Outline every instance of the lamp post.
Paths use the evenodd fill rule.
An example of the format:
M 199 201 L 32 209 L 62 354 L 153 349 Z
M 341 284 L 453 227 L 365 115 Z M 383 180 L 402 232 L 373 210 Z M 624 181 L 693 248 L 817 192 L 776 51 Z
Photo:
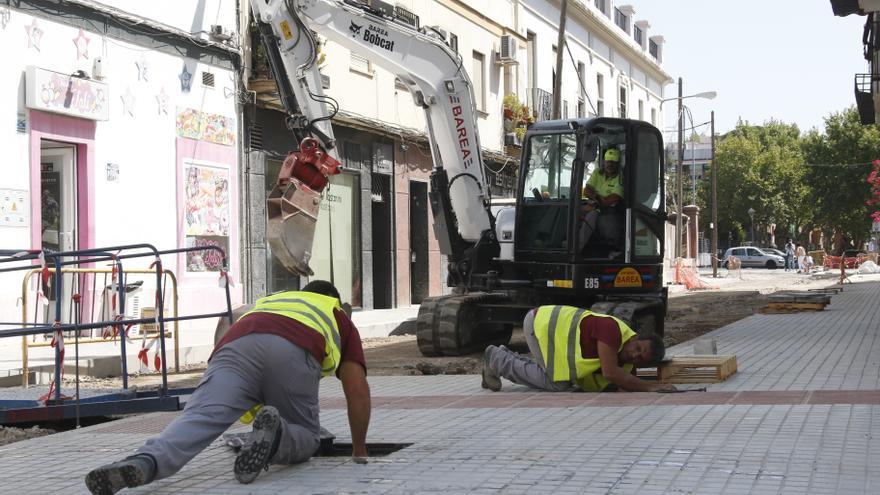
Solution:
M 711 213 L 712 221 L 711 253 L 710 258 L 713 268 L 713 278 L 717 278 L 717 264 L 715 260 L 717 253 L 717 244 L 718 240 L 717 233 L 718 228 L 717 209 L 717 166 L 715 160 L 715 153 L 714 110 L 711 113 L 711 125 L 710 129 L 711 135 L 711 183 L 712 209 Z
M 751 241 L 751 245 L 755 245 L 754 229 L 754 225 L 753 218 L 755 211 L 751 206 L 747 212 L 750 217 L 750 223 Z
M 717 96 L 717 92 L 713 91 L 708 91 L 686 96 L 683 96 L 683 89 L 682 78 L 678 77 L 678 96 L 675 98 L 661 99 L 660 106 L 662 110 L 662 104 L 666 101 L 677 100 L 678 104 L 678 145 L 678 158 L 676 166 L 676 199 L 678 203 L 676 218 L 675 234 L 676 238 L 675 247 L 675 258 L 681 257 L 682 214 L 683 198 L 683 186 L 682 175 L 684 155 L 683 139 L 684 131 L 684 119 L 683 104 L 682 100 L 688 98 L 700 98 L 713 99 Z

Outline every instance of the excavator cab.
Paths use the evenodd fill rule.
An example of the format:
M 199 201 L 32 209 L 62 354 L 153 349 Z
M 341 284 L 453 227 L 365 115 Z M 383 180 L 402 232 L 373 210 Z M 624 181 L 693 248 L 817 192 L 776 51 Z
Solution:
M 541 122 L 534 124 L 526 134 L 521 167 L 514 242 L 514 259 L 519 275 L 535 281 L 567 281 L 576 292 L 613 291 L 618 289 L 656 291 L 661 278 L 665 214 L 662 136 L 656 128 L 644 122 L 625 119 L 596 118 L 592 119 Z M 628 283 L 616 277 L 622 270 Z

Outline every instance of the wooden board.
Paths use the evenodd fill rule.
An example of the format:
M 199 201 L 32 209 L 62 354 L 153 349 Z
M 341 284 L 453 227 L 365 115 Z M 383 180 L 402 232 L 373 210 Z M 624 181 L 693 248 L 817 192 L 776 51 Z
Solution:
M 678 384 L 699 383 L 717 383 L 725 380 L 737 372 L 736 355 L 694 355 L 692 356 L 675 356 L 669 361 L 664 363 L 657 369 L 638 369 L 637 376 L 648 379 L 657 378 L 660 383 Z
M 761 313 L 766 314 L 784 314 L 808 311 L 822 311 L 827 304 L 821 303 L 812 303 L 800 302 L 796 303 L 780 302 L 772 302 L 760 310 Z

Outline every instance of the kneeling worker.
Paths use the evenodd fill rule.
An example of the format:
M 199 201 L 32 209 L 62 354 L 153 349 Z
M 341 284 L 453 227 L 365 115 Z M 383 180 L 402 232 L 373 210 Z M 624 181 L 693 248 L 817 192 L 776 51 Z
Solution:
M 488 346 L 484 354 L 482 387 L 495 391 L 501 390 L 501 376 L 515 383 L 547 391 L 570 391 L 579 390 L 600 393 L 612 384 L 625 391 L 675 391 L 675 386 L 644 381 L 634 375 L 634 367 L 656 365 L 663 359 L 665 351 L 662 339 L 654 334 L 639 336 L 625 323 L 618 318 L 570 306 L 541 306 L 529 312 L 523 321 L 523 332 L 529 348 L 535 359 L 522 356 L 502 346 Z
M 234 476 L 240 483 L 250 483 L 270 464 L 291 464 L 306 461 L 317 451 L 320 441 L 318 389 L 321 377 L 334 374 L 341 380 L 348 407 L 354 461 L 366 461 L 366 437 L 370 418 L 371 402 L 362 345 L 358 331 L 341 307 L 338 290 L 328 281 L 312 281 L 300 291 L 281 292 L 259 299 L 253 309 L 232 325 L 216 346 L 204 376 L 182 413 L 157 437 L 149 440 L 133 455 L 123 460 L 94 469 L 85 476 L 86 485 L 93 494 L 112 494 L 126 487 L 140 486 L 173 475 L 246 413 L 262 404 L 253 420 L 253 431 L 234 461 Z

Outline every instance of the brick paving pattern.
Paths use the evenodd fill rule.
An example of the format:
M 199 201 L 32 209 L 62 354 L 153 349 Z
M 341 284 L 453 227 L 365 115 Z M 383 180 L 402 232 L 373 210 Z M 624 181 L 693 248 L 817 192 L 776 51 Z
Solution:
M 721 354 L 737 354 L 740 372 L 723 383 L 709 385 L 709 392 L 677 394 L 540 394 L 506 382 L 501 393 L 480 390 L 478 376 L 371 377 L 374 406 L 370 442 L 412 442 L 413 446 L 357 466 L 347 458 L 316 458 L 297 466 L 273 467 L 250 485 L 239 485 L 232 476 L 233 452 L 217 441 L 174 477 L 128 493 L 192 494 L 299 493 L 490 493 L 521 494 L 800 493 L 880 493 L 880 447 L 873 437 L 880 438 L 880 352 L 878 348 L 880 283 L 849 284 L 824 312 L 786 315 L 757 315 L 713 332 Z M 91 467 L 126 456 L 178 413 L 155 413 L 0 447 L 0 484 L 6 493 L 87 493 L 81 478 Z M 322 424 L 345 442 L 349 431 L 339 383 L 332 378 L 322 385 Z M 672 348 L 673 353 L 689 354 L 691 343 Z

